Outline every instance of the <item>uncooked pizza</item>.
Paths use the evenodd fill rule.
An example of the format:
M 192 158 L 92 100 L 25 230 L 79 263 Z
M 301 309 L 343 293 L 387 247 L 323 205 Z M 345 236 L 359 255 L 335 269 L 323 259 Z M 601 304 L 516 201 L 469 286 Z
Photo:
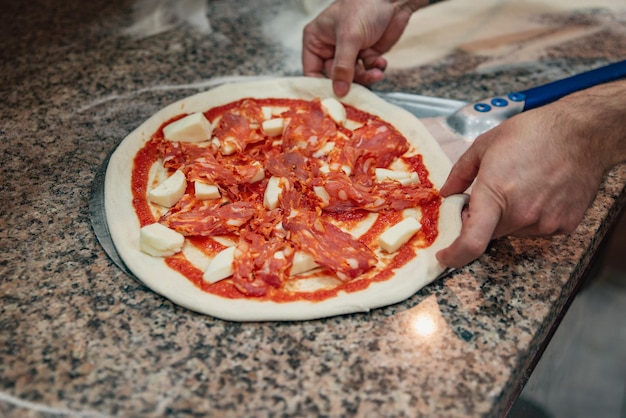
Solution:
M 457 238 L 461 226 L 460 213 L 465 200 L 461 195 L 443 199 L 438 191 L 452 166 L 438 145 L 416 117 L 357 85 L 346 98 L 335 98 L 329 80 L 297 77 L 227 84 L 182 100 L 159 111 L 123 140 L 111 157 L 105 178 L 105 205 L 107 221 L 116 250 L 134 275 L 151 289 L 179 305 L 204 314 L 235 321 L 303 320 L 368 310 L 405 300 L 443 272 L 434 254 Z

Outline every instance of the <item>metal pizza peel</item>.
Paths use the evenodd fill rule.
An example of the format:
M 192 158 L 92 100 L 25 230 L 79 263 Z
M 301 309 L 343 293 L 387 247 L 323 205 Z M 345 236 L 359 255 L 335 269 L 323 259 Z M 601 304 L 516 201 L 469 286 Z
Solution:
M 626 77 L 626 60 L 527 90 L 490 98 L 473 103 L 468 103 L 463 101 L 397 92 L 374 92 L 389 102 L 405 109 L 421 120 L 440 145 L 452 162 L 456 162 L 461 154 L 466 151 L 476 137 L 516 114 L 547 104 L 573 92 L 593 86 Z M 92 227 L 96 236 L 106 253 L 115 265 L 131 277 L 135 278 L 120 257 L 113 243 L 106 219 L 104 204 L 104 181 L 110 153 L 105 159 L 96 174 L 92 184 L 89 202 L 89 210 Z
M 104 187 L 106 171 L 112 151 L 104 160 L 95 175 L 91 188 L 89 199 L 89 211 L 92 228 L 98 241 L 108 256 L 118 268 L 131 277 L 139 281 L 131 272 L 125 264 L 116 249 L 111 236 L 106 218 L 105 207 L 105 198 Z

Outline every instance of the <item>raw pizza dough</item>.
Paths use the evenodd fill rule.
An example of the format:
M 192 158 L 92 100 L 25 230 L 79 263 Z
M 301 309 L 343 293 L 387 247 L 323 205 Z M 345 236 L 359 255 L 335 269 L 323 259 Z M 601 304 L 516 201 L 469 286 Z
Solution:
M 330 80 L 302 77 L 294 77 L 228 84 L 185 98 L 162 109 L 126 137 L 111 156 L 105 179 L 105 208 L 107 221 L 117 252 L 134 275 L 149 288 L 179 305 L 203 314 L 234 321 L 291 320 L 304 320 L 364 311 L 396 303 L 405 300 L 438 277 L 445 269 L 436 261 L 435 253 L 450 244 L 460 233 L 462 208 L 466 201 L 465 196 L 452 196 L 444 200 L 440 208 L 438 237 L 430 247 L 419 250 L 415 259 L 398 269 L 390 280 L 371 283 L 365 290 L 349 293 L 340 292 L 336 297 L 317 302 L 300 301 L 279 303 L 252 299 L 226 299 L 200 290 L 188 279 L 166 266 L 162 258 L 151 256 L 140 251 L 139 246 L 140 224 L 132 204 L 131 175 L 135 155 L 163 123 L 180 114 L 202 111 L 247 97 L 262 98 L 293 98 L 311 100 L 318 98 L 334 97 Z M 380 117 L 391 124 L 406 137 L 422 156 L 434 188 L 440 188 L 450 171 L 451 163 L 421 122 L 408 112 L 383 100 L 365 88 L 355 84 L 342 102 Z

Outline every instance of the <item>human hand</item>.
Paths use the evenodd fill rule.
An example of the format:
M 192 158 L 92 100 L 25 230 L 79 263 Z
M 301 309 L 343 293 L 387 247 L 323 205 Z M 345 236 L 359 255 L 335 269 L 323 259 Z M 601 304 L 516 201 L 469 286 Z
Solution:
M 304 28 L 302 61 L 304 75 L 318 77 L 327 76 L 332 79 L 334 92 L 341 97 L 346 95 L 353 81 L 365 85 L 370 85 L 384 78 L 384 70 L 387 64 L 382 55 L 386 52 L 397 42 L 405 28 L 413 11 L 428 3 L 424 0 L 336 0 Z
M 541 236 L 571 232 L 580 222 L 587 208 L 595 196 L 605 170 L 618 162 L 626 160 L 626 138 L 623 134 L 626 121 L 626 81 L 601 86 L 571 95 L 552 104 L 516 116 L 478 137 L 469 149 L 454 166 L 440 193 L 445 196 L 463 192 L 474 182 L 460 236 L 447 248 L 437 252 L 437 259 L 447 267 L 460 267 L 479 257 L 486 249 L 491 239 L 507 235 L 526 236 Z

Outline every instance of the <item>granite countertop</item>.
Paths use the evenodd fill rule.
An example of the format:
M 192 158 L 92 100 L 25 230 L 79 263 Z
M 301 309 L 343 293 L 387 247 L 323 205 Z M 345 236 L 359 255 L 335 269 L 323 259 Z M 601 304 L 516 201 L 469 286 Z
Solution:
M 191 2 L 206 7 L 210 28 L 191 22 L 151 36 L 130 36 L 123 29 L 133 27 L 131 0 L 71 2 L 5 2 L 0 20 L 0 156 L 0 250 L 0 415 L 7 417 L 314 416 L 407 416 L 486 417 L 503 415 L 517 393 L 590 266 L 602 240 L 626 202 L 626 164 L 609 171 L 582 224 L 571 235 L 540 239 L 505 238 L 495 241 L 481 259 L 428 286 L 403 303 L 369 312 L 304 322 L 262 323 L 234 323 L 199 315 L 176 306 L 148 290 L 118 269 L 99 245 L 90 224 L 89 197 L 94 177 L 107 156 L 128 133 L 164 105 L 210 87 L 219 77 L 299 74 L 297 55 L 268 31 L 266 22 L 296 4 L 269 0 Z M 561 26 L 598 29 L 547 47 L 530 62 L 490 66 L 488 56 L 463 49 L 418 69 L 398 69 L 376 88 L 468 100 L 525 88 L 624 58 L 626 37 L 615 13 L 599 9 L 542 18 Z

